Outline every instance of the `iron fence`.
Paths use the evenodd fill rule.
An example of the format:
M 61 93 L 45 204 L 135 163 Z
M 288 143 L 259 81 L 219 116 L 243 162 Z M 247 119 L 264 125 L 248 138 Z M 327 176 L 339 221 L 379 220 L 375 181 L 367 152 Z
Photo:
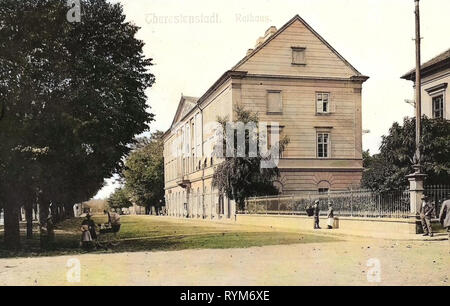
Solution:
M 410 191 L 407 189 L 384 192 L 378 192 L 365 190 L 334 191 L 326 193 L 318 193 L 314 192 L 275 196 L 247 198 L 246 203 L 245 210 L 238 213 L 263 214 L 294 215 L 306 215 L 306 207 L 318 199 L 322 216 L 327 213 L 329 202 L 333 204 L 334 214 L 338 216 L 375 218 L 408 218 L 410 215 Z M 436 211 L 438 211 L 443 200 L 448 199 L 450 194 L 450 188 L 443 186 L 431 186 L 426 188 L 425 194 L 430 196 L 436 205 Z
M 440 185 L 433 185 L 431 186 L 427 186 L 424 193 L 429 197 L 431 202 L 434 203 L 437 215 L 439 214 L 442 204 L 444 201 L 450 199 L 450 186 Z

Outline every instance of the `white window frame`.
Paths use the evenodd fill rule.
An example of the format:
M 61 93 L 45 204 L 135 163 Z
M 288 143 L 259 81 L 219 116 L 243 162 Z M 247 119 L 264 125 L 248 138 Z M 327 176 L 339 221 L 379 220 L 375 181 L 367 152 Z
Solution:
M 435 119 L 445 118 L 445 96 L 444 92 L 441 92 L 437 94 L 432 96 L 432 101 L 431 105 L 432 109 L 432 118 Z M 440 117 L 436 117 L 435 114 L 435 99 L 438 99 L 436 98 L 441 98 L 442 104 L 441 113 L 442 111 L 442 116 Z
M 329 92 L 316 92 L 315 99 L 316 114 L 330 114 L 332 113 L 331 108 L 331 93 Z M 327 108 L 325 112 L 323 109 L 324 109 L 324 102 L 325 100 L 327 104 Z M 324 95 L 328 96 L 327 97 L 327 99 L 324 99 Z
M 327 159 L 331 158 L 331 133 L 328 131 L 316 131 L 316 157 L 320 159 Z M 327 150 L 326 151 L 326 156 L 319 156 L 319 146 L 322 145 L 326 145 Z M 319 135 L 321 135 L 322 133 L 322 139 L 324 139 L 323 135 L 328 135 L 327 140 L 327 142 L 321 141 L 323 142 L 319 142 Z M 323 149 L 322 152 L 325 152 Z
M 443 83 L 426 89 L 425 90 L 431 98 L 431 101 L 429 110 L 431 111 L 431 118 L 436 119 L 434 109 L 434 99 L 440 96 L 442 96 L 442 101 L 443 105 L 442 112 L 442 118 L 447 120 L 446 115 L 446 98 L 448 83 Z

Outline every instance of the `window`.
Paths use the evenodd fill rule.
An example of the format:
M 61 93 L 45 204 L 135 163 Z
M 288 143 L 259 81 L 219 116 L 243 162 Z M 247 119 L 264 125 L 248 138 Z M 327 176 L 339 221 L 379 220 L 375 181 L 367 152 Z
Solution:
M 278 134 L 278 143 L 276 143 L 277 146 L 282 139 L 283 138 L 283 134 L 284 126 L 274 126 L 268 125 L 267 128 L 267 148 L 269 151 L 272 147 L 272 139 L 275 139 L 275 135 L 273 138 L 272 136 L 276 134 Z M 279 152 L 281 158 L 284 157 L 282 156 L 283 152 Z
M 321 194 L 325 194 L 328 193 L 329 189 L 330 188 L 318 188 L 318 192 Z
M 330 94 L 328 93 L 317 93 L 316 96 L 316 110 L 317 114 L 331 113 L 330 112 Z
M 306 65 L 305 52 L 306 48 L 302 47 L 292 47 L 292 64 L 295 65 Z
M 317 157 L 320 158 L 328 158 L 330 154 L 329 153 L 330 134 L 328 133 L 317 133 Z
M 272 113 L 278 114 L 282 113 L 282 96 L 281 91 L 268 91 L 267 94 L 268 99 L 267 106 L 267 113 Z
M 443 95 L 438 95 L 440 96 L 433 97 L 432 101 L 433 113 L 433 118 L 443 118 L 444 116 L 444 102 Z

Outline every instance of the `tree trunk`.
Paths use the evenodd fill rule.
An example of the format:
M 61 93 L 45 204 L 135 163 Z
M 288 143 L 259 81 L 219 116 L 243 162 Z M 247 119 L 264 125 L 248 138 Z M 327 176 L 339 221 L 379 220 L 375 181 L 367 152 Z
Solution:
M 27 226 L 27 239 L 32 239 L 33 237 L 33 206 L 28 204 L 25 207 L 26 218 Z
M 18 206 L 7 203 L 4 208 L 4 242 L 7 249 L 12 250 L 16 250 L 20 248 L 20 237 L 19 216 L 19 212 L 20 208 Z
M 34 217 L 34 221 L 39 221 L 39 215 L 38 206 L 37 204 L 33 204 Z

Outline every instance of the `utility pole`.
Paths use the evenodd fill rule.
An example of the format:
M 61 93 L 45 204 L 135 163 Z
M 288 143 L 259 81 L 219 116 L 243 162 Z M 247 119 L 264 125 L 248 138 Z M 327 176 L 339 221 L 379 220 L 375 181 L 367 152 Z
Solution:
M 416 148 L 413 161 L 415 172 L 407 176 L 410 184 L 410 215 L 412 222 L 411 232 L 418 234 L 422 232 L 421 231 L 419 216 L 424 192 L 424 180 L 426 175 L 421 173 L 421 154 L 420 150 L 421 134 L 421 82 L 421 48 L 420 25 L 420 9 L 419 4 L 420 0 L 415 0 L 415 18 L 416 36 L 415 40 L 416 54 L 416 67 L 415 90 L 416 125 L 416 140 L 415 138 Z
M 419 0 L 415 0 L 415 20 L 416 36 L 415 40 L 416 50 L 416 74 L 415 91 L 416 123 L 416 136 L 415 143 L 416 141 L 415 164 L 415 169 L 417 173 L 421 173 L 421 154 L 420 150 L 421 134 L 422 134 L 421 127 L 421 70 L 420 72 L 421 64 L 421 47 L 420 24 L 420 11 Z

